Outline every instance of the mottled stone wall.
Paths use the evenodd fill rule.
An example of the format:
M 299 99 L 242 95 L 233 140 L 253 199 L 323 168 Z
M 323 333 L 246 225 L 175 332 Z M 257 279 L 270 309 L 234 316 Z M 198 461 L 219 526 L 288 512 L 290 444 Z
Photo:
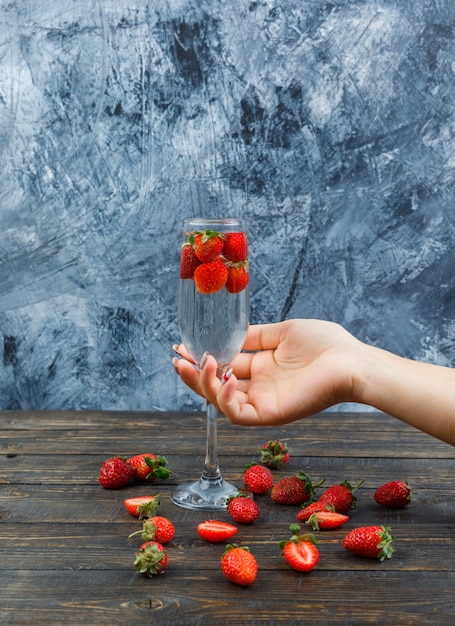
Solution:
M 339 321 L 360 338 L 411 357 L 453 365 L 455 352 L 454 203 L 455 153 L 455 3 L 450 0 L 269 0 L 257 1 L 193 0 L 74 0 L 70 2 L 5 0 L 0 2 L 0 337 L 4 347 L 0 373 L 0 408 L 180 409 L 201 406 L 200 400 L 184 388 L 173 373 L 171 344 L 179 339 L 176 316 L 178 250 L 182 220 L 194 214 L 241 216 L 248 220 L 252 259 L 252 322 L 273 321 L 296 316 L 313 316 Z

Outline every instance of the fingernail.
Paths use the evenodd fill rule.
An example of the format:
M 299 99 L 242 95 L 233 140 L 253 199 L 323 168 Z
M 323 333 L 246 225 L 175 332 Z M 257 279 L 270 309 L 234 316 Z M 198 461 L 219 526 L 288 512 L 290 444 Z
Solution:
M 202 357 L 199 365 L 199 369 L 202 370 L 207 362 L 208 352 L 205 352 Z
M 178 354 L 180 354 L 178 349 L 179 347 L 179 345 L 177 344 L 173 344 L 172 347 L 173 351 L 177 353 Z
M 230 378 L 233 372 L 233 370 L 234 369 L 230 368 L 223 374 L 221 380 L 221 384 L 224 385 Z
M 176 372 L 178 373 L 177 364 L 179 360 L 177 357 L 173 357 L 172 359 L 172 363 Z

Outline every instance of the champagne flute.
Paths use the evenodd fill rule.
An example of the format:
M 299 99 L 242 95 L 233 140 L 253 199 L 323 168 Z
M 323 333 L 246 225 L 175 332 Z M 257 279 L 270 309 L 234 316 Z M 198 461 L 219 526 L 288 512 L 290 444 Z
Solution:
M 179 327 L 182 341 L 198 368 L 206 353 L 212 354 L 218 364 L 218 377 L 222 377 L 228 369 L 231 361 L 240 351 L 246 337 L 249 321 L 249 289 L 248 246 L 244 222 L 240 219 L 215 219 L 193 218 L 185 221 L 181 254 L 178 311 Z M 207 402 L 207 426 L 205 462 L 201 477 L 197 481 L 179 486 L 172 495 L 172 502 L 188 509 L 213 510 L 223 510 L 229 497 L 239 492 L 238 488 L 223 479 L 218 462 L 217 427 L 217 409 Z

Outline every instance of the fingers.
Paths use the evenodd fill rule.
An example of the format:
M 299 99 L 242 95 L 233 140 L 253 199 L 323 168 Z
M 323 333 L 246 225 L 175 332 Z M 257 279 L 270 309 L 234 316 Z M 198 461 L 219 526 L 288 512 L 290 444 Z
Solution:
M 183 343 L 179 344 L 174 344 L 172 347 L 174 351 L 177 354 L 181 357 L 192 363 L 194 363 L 193 359 L 186 349 Z
M 179 359 L 175 357 L 172 362 L 177 373 L 181 378 L 183 382 L 195 392 L 202 396 L 204 395 L 200 384 L 199 373 L 194 365 L 190 362 L 184 359 Z
M 288 322 L 281 322 L 279 323 L 265 324 L 249 326 L 247 337 L 243 347 L 243 349 L 252 351 L 263 350 L 273 350 L 279 345 Z

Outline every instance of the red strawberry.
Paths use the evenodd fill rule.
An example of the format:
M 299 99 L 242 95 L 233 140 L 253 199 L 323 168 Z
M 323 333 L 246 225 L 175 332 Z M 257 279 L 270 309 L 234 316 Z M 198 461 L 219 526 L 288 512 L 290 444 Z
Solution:
M 149 495 L 147 496 L 138 496 L 130 497 L 124 500 L 124 505 L 127 511 L 132 515 L 141 519 L 154 516 L 159 505 L 159 495 Z
M 150 453 L 146 453 L 133 456 L 127 459 L 127 460 L 133 471 L 135 478 L 139 480 L 147 480 L 148 482 L 152 482 L 157 478 L 166 479 L 173 473 L 168 469 L 166 467 L 167 463 L 167 459 L 163 456 Z
M 228 267 L 228 275 L 226 283 L 226 288 L 228 292 L 233 294 L 243 291 L 249 282 L 249 274 L 248 269 L 244 263 L 233 265 Z
M 289 540 L 283 540 L 278 544 L 287 563 L 294 569 L 301 572 L 307 572 L 313 569 L 317 564 L 319 560 L 319 552 L 315 544 L 315 537 L 311 534 L 300 535 L 300 526 L 297 524 L 291 524 L 290 529 L 293 534 Z
M 216 260 L 199 265 L 194 272 L 194 278 L 197 289 L 200 293 L 207 294 L 211 294 L 221 290 L 226 283 L 228 276 L 228 269 L 221 260 L 217 259 Z
M 366 527 L 359 527 L 352 530 L 347 534 L 342 543 L 346 550 L 360 556 L 372 558 L 378 558 L 382 561 L 386 558 L 391 558 L 395 549 L 393 545 L 394 536 L 391 533 L 391 528 L 382 526 L 370 526 Z
M 137 571 L 150 577 L 160 573 L 164 570 L 167 564 L 167 556 L 165 548 L 158 542 L 154 541 L 148 541 L 141 545 L 136 554 L 134 565 Z
M 246 234 L 242 232 L 234 232 L 225 234 L 225 241 L 223 249 L 223 256 L 227 259 L 233 262 L 238 262 L 246 260 L 248 257 L 248 244 Z
M 190 243 L 185 243 L 182 248 L 181 252 L 180 265 L 180 279 L 189 279 L 193 278 L 195 269 L 201 262 L 197 257 L 195 251 Z
M 244 474 L 244 481 L 249 490 L 255 494 L 263 494 L 270 490 L 273 484 L 273 476 L 271 472 L 268 468 L 258 464 L 254 464 L 252 465 L 247 465 Z
M 323 492 L 319 498 L 320 502 L 332 504 L 336 512 L 346 514 L 349 509 L 355 508 L 356 500 L 355 491 L 364 483 L 363 479 L 356 487 L 352 487 L 348 481 L 344 481 L 343 483 L 329 487 Z
M 339 513 L 335 511 L 326 510 L 322 510 L 313 513 L 306 522 L 311 526 L 313 530 L 328 530 L 336 528 L 340 526 L 349 520 L 349 516 Z
M 334 510 L 330 508 L 331 506 L 319 501 L 310 503 L 309 505 L 303 507 L 297 514 L 296 519 L 300 521 L 306 521 L 316 512 L 321 511 Z
M 232 519 L 237 523 L 246 524 L 251 524 L 259 517 L 259 508 L 255 501 L 250 497 L 245 495 L 239 494 L 228 499 L 227 504 L 227 510 Z
M 279 504 L 288 505 L 296 505 L 305 503 L 314 499 L 315 488 L 320 485 L 323 481 L 314 486 L 310 478 L 303 472 L 299 472 L 298 474 L 285 477 L 277 481 L 272 488 L 271 494 L 272 500 Z
M 99 484 L 107 489 L 114 489 L 122 487 L 128 484 L 131 480 L 133 476 L 132 470 L 128 463 L 122 457 L 113 457 L 106 460 L 102 463 L 99 474 Z
M 223 542 L 233 537 L 238 532 L 238 528 L 230 523 L 219 520 L 208 520 L 200 523 L 197 527 L 197 532 L 203 539 L 212 543 L 216 543 Z
M 232 582 L 241 586 L 247 586 L 253 583 L 256 578 L 258 569 L 256 560 L 247 547 L 240 547 L 235 544 L 225 546 L 226 550 L 221 559 L 221 569 L 225 576 Z
M 281 469 L 288 461 L 290 457 L 287 444 L 283 443 L 278 440 L 272 440 L 262 444 L 262 445 L 259 449 L 261 457 L 261 462 L 266 466 L 270 468 Z
M 171 541 L 175 535 L 175 527 L 169 519 L 161 516 L 154 516 L 144 520 L 142 529 L 131 534 L 129 537 L 132 537 L 138 534 L 141 534 L 143 541 L 156 541 L 162 544 L 165 544 Z
M 194 243 L 193 245 L 195 253 L 198 259 L 204 263 L 212 261 L 223 251 L 224 241 L 220 234 L 214 231 L 206 230 L 205 232 L 197 234 L 194 238 Z
M 412 498 L 412 491 L 407 482 L 400 480 L 394 480 L 381 486 L 375 491 L 374 496 L 376 502 L 387 508 L 403 508 L 411 502 Z

